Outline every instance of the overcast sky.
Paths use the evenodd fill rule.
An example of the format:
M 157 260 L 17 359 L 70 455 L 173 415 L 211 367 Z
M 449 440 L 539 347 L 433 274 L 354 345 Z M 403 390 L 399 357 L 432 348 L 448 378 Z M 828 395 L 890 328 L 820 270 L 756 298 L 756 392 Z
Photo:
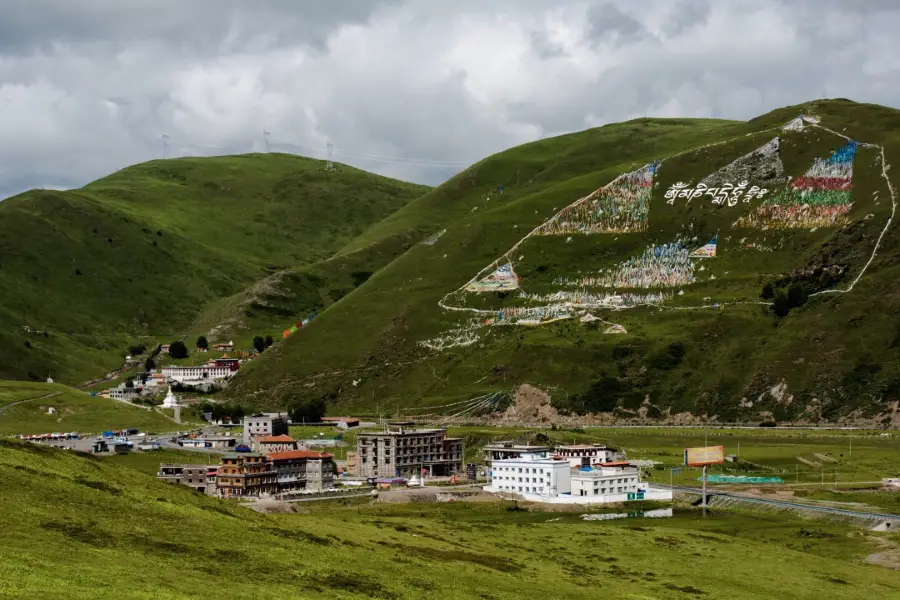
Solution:
M 129 164 L 163 156 L 162 134 L 169 135 L 169 156 L 199 155 L 261 151 L 266 127 L 272 149 L 324 158 L 327 139 L 334 144 L 334 159 L 401 179 L 437 184 L 482 157 L 531 140 L 641 116 L 749 118 L 781 106 L 824 97 L 842 97 L 900 107 L 900 0 L 683 0 L 559 1 L 543 0 L 439 1 L 161 0 L 0 0 L 0 198 L 33 187 L 75 187 Z

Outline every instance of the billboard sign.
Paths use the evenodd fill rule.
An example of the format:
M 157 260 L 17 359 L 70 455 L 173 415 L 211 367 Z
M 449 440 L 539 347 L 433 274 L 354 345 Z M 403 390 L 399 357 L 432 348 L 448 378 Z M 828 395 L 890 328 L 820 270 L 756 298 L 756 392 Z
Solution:
M 717 464 L 722 464 L 724 461 L 724 446 L 713 446 L 711 447 L 706 447 L 686 448 L 684 451 L 684 464 L 689 467 L 703 466 Z

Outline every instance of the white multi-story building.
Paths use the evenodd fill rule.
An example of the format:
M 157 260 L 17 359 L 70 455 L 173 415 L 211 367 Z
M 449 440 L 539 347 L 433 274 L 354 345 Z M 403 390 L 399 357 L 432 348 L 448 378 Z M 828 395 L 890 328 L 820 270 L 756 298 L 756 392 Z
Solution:
M 252 444 L 258 438 L 263 437 L 288 435 L 288 415 L 285 413 L 276 412 L 274 413 L 257 413 L 249 416 L 245 416 L 243 421 L 244 429 L 243 435 L 245 444 Z
M 616 460 L 617 449 L 598 444 L 583 444 L 581 445 L 567 445 L 557 446 L 554 451 L 555 456 L 557 456 L 568 459 L 572 467 L 586 467 L 610 462 Z
M 599 465 L 593 468 L 584 468 L 577 470 L 571 476 L 571 490 L 572 496 L 585 497 L 610 496 L 633 493 L 644 491 L 640 481 L 638 469 L 625 462 L 612 462 L 603 465 Z M 615 498 L 608 501 L 620 501 Z
M 543 458 L 535 454 L 525 454 L 518 458 L 496 460 L 491 463 L 491 473 L 492 482 L 486 489 L 492 492 L 502 492 L 543 496 L 551 497 L 571 493 L 570 465 L 567 460 L 555 458 Z
M 183 384 L 188 383 L 196 383 L 209 380 L 217 380 L 226 379 L 235 374 L 236 370 L 229 366 L 201 365 L 199 366 L 167 366 L 162 368 L 162 373 L 168 380 L 175 381 Z

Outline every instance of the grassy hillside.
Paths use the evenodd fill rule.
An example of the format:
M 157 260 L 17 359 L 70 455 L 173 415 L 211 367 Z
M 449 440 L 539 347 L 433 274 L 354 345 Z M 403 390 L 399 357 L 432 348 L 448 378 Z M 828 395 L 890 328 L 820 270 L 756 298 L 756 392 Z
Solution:
M 75 390 L 64 385 L 13 381 L 0 381 L 0 436 L 8 435 L 62 432 L 97 433 L 107 430 L 115 430 L 135 427 L 143 431 L 161 431 L 174 430 L 180 427 L 171 420 L 156 412 L 114 400 L 98 397 L 92 397 L 87 393 Z M 50 406 L 56 409 L 55 415 L 47 413 Z
M 0 377 L 43 380 L 49 372 L 60 381 L 81 382 L 119 365 L 131 342 L 179 338 L 203 310 L 276 272 L 323 261 L 372 224 L 378 222 L 427 189 L 342 166 L 326 173 L 323 162 L 281 154 L 252 155 L 153 161 L 128 168 L 79 189 L 65 192 L 35 190 L 0 202 L 0 285 L 5 293 L 0 312 Z
M 753 224 L 767 199 L 717 205 L 708 198 L 668 203 L 664 193 L 679 181 L 692 185 L 779 137 L 778 170 L 750 172 L 750 184 L 769 189 L 771 198 L 783 198 L 811 167 L 848 143 L 842 136 L 883 147 L 887 165 L 900 163 L 900 111 L 836 99 L 785 108 L 746 122 L 642 119 L 533 143 L 490 157 L 390 216 L 346 247 L 346 251 L 400 231 L 418 231 L 421 237 L 446 230 L 433 245 L 416 245 L 326 311 L 315 322 L 242 373 L 231 393 L 264 404 L 288 404 L 301 397 L 327 397 L 337 411 L 443 404 L 528 382 L 553 391 L 554 403 L 562 410 L 612 412 L 625 419 L 641 410 L 652 418 L 687 413 L 724 420 L 834 420 L 849 415 L 890 423 L 900 392 L 897 275 L 898 246 L 892 227 L 881 238 L 893 210 L 890 189 L 882 175 L 880 148 L 860 144 L 853 159 L 852 192 L 837 225 L 781 228 Z M 652 178 L 645 229 L 599 233 L 523 237 L 571 204 L 620 175 L 662 159 Z M 602 283 L 655 247 L 680 243 L 686 256 L 718 234 L 717 258 L 689 260 L 692 279 L 666 287 Z M 515 265 L 519 290 L 467 293 L 460 288 L 506 263 Z M 611 303 L 578 307 L 578 295 L 629 296 L 640 306 L 618 311 Z M 514 326 L 516 318 L 542 311 L 575 317 L 536 327 Z M 819 116 L 821 127 L 783 130 L 802 111 Z M 467 343 L 436 352 L 420 344 L 442 338 Z M 766 285 L 790 310 L 776 317 L 771 308 L 774 297 L 760 298 Z M 600 319 L 601 326 L 579 324 L 585 311 Z M 611 322 L 625 327 L 624 336 L 604 333 Z M 568 296 L 564 311 L 552 297 L 560 291 Z M 845 290 L 855 283 L 852 292 L 815 294 L 825 290 Z M 666 296 L 662 301 L 645 301 L 653 294 Z M 894 189 L 900 181 L 888 170 Z
M 801 599 L 815 588 L 822 596 L 852 599 L 897 597 L 900 585 L 894 572 L 862 561 L 878 548 L 871 538 L 877 536 L 883 544 L 896 544 L 896 534 L 847 535 L 847 527 L 821 522 L 804 522 L 782 516 L 717 513 L 704 521 L 695 511 L 679 512 L 675 518 L 584 522 L 578 514 L 523 512 L 505 503 L 465 504 L 371 505 L 351 499 L 342 504 L 301 506 L 299 514 L 266 516 L 157 481 L 151 475 L 109 460 L 0 440 L 0 506 L 7 518 L 0 553 L 0 598 L 190 598 L 220 595 L 252 599 L 378 598 L 396 600 L 421 597 L 514 599 L 529 596 L 567 599 L 596 598 L 598 589 L 620 598 L 704 597 Z
M 398 233 L 353 251 L 334 256 L 314 264 L 278 271 L 234 295 L 224 298 L 205 309 L 189 328 L 190 334 L 212 336 L 222 339 L 232 339 L 248 348 L 254 335 L 270 333 L 278 339 L 278 333 L 315 311 L 321 312 L 364 283 L 374 273 L 410 248 L 420 239 L 412 233 Z

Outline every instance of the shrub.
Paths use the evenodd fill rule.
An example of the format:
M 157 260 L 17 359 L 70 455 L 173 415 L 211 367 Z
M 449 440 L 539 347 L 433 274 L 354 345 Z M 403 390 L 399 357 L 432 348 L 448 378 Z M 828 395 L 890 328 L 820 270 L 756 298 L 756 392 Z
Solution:
M 170 343 L 169 348 L 169 354 L 172 358 L 179 359 L 187 358 L 189 356 L 187 348 L 183 341 L 177 340 Z

